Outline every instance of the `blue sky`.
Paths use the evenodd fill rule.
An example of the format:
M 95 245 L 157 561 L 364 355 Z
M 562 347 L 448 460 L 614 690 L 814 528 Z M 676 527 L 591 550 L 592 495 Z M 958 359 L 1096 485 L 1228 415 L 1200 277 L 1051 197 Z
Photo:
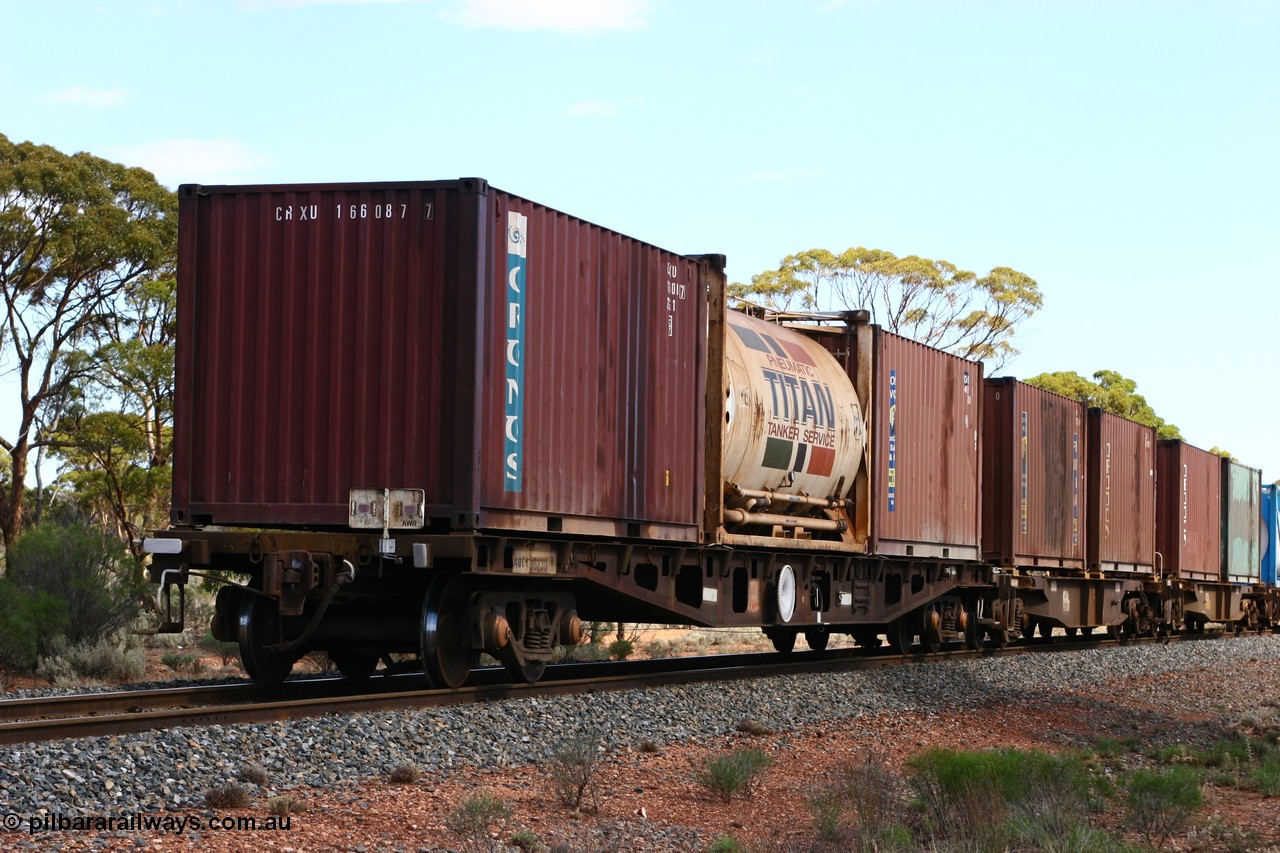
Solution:
M 1042 371 L 1114 369 L 1137 381 L 1141 393 L 1195 445 L 1222 445 L 1272 480 L 1280 478 L 1280 442 L 1275 441 L 1280 255 L 1280 0 L 974 0 L 791 0 L 787 2 L 700 0 L 50 0 L 6 5 L 6 48 L 0 55 L 0 133 L 147 167 L 165 184 L 439 179 L 470 176 L 678 252 L 727 254 L 730 280 L 746 280 L 798 250 L 859 245 L 949 260 L 981 274 L 996 266 L 1013 266 L 1038 280 L 1046 303 L 1014 340 L 1023 352 L 1002 372 L 1026 378 Z M 0 435 L 17 424 L 0 405 Z

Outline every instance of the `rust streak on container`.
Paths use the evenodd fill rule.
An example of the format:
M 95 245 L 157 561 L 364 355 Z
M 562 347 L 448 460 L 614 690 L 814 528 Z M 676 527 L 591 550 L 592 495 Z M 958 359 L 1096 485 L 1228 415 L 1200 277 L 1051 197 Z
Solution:
M 1161 440 L 1157 452 L 1157 550 L 1163 558 L 1165 572 L 1184 579 L 1220 580 L 1222 576 L 1221 533 L 1221 460 L 1216 455 L 1178 440 Z
M 978 436 L 982 366 L 877 328 L 873 345 L 875 359 L 871 442 L 874 551 L 879 554 L 976 560 L 979 556 L 981 508 L 981 478 Z
M 983 548 L 986 559 L 1004 566 L 1031 566 L 1080 569 L 1085 568 L 1085 499 L 1086 495 L 1085 420 L 1086 409 L 1083 403 L 1007 377 L 985 381 L 983 408 L 983 467 L 984 501 Z
M 1098 408 L 1090 408 L 1088 414 L 1088 494 L 1086 524 L 1088 565 L 1090 569 L 1148 574 L 1156 571 L 1155 468 L 1156 438 L 1154 429 Z

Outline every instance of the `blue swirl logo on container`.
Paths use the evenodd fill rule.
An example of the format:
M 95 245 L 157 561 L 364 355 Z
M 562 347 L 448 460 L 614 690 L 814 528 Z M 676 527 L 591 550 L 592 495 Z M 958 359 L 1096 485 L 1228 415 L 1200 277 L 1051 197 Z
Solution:
M 527 240 L 528 216 L 509 210 L 507 230 L 507 267 L 506 290 L 504 418 L 504 492 L 521 492 L 523 487 L 523 412 L 525 348 L 525 316 L 527 281 Z

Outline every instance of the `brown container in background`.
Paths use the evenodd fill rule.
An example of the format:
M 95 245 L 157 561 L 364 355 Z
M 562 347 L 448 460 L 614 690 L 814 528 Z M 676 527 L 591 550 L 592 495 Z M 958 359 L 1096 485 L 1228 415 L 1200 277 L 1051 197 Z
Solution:
M 982 440 L 983 448 L 983 559 L 1004 566 L 1041 566 L 1081 569 L 1085 566 L 1084 501 L 1086 494 L 1085 445 L 1085 404 L 1007 377 L 986 380 L 984 387 Z
M 1085 525 L 1088 568 L 1100 571 L 1114 571 L 1150 574 L 1156 570 L 1155 543 L 1156 438 L 1154 429 L 1098 408 L 1089 408 L 1087 416 L 1088 499 L 1086 503 Z
M 873 504 L 871 550 L 877 554 L 958 559 L 980 559 L 981 477 L 978 434 L 981 401 L 982 365 L 876 328 L 873 343 L 874 374 L 871 458 Z
M 1178 440 L 1160 440 L 1157 451 L 1157 563 L 1163 562 L 1163 571 L 1181 578 L 1219 581 L 1222 575 L 1221 532 L 1221 460 L 1218 456 Z
M 705 262 L 668 252 L 488 186 L 482 179 L 437 182 L 180 188 L 178 393 L 174 457 L 174 523 L 254 526 L 346 526 L 350 488 L 422 488 L 431 529 L 520 529 L 697 539 L 701 517 L 706 323 Z

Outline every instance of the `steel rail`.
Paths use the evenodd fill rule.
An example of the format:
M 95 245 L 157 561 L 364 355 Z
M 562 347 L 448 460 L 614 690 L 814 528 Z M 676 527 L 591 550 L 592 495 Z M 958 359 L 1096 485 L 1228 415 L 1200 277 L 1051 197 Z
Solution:
M 517 698 L 538 698 L 608 690 L 623 690 L 680 684 L 825 672 L 844 672 L 900 665 L 1034 653 L 1072 652 L 1122 644 L 1169 643 L 1169 639 L 1135 638 L 1120 640 L 1099 638 L 1051 638 L 1002 648 L 962 649 L 900 655 L 879 650 L 840 649 L 821 652 L 758 653 L 600 663 L 557 664 L 536 684 L 509 684 L 500 668 L 480 670 L 472 677 L 476 683 L 454 690 L 424 689 L 422 676 L 377 677 L 361 685 L 335 678 L 296 680 L 274 690 L 250 683 L 0 701 L 0 745 L 132 733 L 178 727 L 262 723 L 339 713 L 357 713 L 459 705 Z M 1184 635 L 1179 640 L 1218 639 L 1222 634 Z

